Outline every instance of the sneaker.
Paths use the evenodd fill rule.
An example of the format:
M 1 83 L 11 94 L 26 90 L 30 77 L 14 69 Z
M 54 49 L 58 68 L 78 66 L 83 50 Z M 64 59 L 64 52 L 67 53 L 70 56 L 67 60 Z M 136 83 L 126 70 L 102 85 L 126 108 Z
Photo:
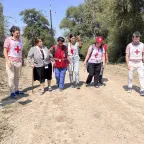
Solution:
M 24 95 L 24 92 L 18 90 L 14 93 L 17 95 Z
M 141 91 L 140 94 L 142 96 L 144 96 L 144 91 Z
M 40 91 L 40 95 L 42 95 L 46 92 L 43 90 L 42 90 Z
M 86 84 L 85 82 L 85 86 L 88 87 L 91 85 L 87 83 Z
M 80 89 L 80 85 L 78 84 L 76 84 L 76 88 L 79 89 Z
M 16 96 L 16 94 L 14 92 L 10 94 L 10 98 L 13 99 L 17 99 Z
M 95 88 L 99 88 L 99 85 L 95 85 Z
M 128 90 L 128 93 L 130 93 L 132 92 L 132 88 L 128 88 L 127 92 Z
M 100 85 L 104 85 L 103 81 L 101 79 L 99 82 Z
M 72 88 L 74 88 L 75 87 L 73 83 L 71 83 L 70 86 Z
M 48 88 L 48 91 L 52 91 L 52 87 L 50 85 Z
M 58 91 L 63 92 L 63 89 L 61 88 L 58 89 L 60 90 Z

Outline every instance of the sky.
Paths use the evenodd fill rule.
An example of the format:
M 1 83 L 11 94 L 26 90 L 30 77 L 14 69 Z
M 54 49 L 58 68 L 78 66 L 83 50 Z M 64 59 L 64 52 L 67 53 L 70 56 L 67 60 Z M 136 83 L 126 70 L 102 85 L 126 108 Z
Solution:
M 52 17 L 53 27 L 56 32 L 56 37 L 60 36 L 64 33 L 62 32 L 64 31 L 60 30 L 59 25 L 62 19 L 65 17 L 66 13 L 66 9 L 71 6 L 77 6 L 85 1 L 83 0 L 48 0 L 0 0 L 0 2 L 2 2 L 4 8 L 3 12 L 4 16 L 11 17 L 10 19 L 9 17 L 9 26 L 16 25 L 20 27 L 22 29 L 25 25 L 22 20 L 21 16 L 19 16 L 19 13 L 24 10 L 26 9 L 35 8 L 36 10 L 40 10 L 42 11 L 44 15 L 46 15 L 50 24 L 50 18 L 49 14 L 50 6 L 51 4 L 52 14 L 53 12 Z

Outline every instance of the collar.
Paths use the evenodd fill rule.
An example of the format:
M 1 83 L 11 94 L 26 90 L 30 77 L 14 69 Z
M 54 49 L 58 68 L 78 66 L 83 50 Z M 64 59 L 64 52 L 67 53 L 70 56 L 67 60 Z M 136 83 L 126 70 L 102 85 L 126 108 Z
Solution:
M 18 41 L 20 42 L 21 41 L 20 37 L 18 40 L 16 40 L 11 36 L 10 35 L 11 40 Z

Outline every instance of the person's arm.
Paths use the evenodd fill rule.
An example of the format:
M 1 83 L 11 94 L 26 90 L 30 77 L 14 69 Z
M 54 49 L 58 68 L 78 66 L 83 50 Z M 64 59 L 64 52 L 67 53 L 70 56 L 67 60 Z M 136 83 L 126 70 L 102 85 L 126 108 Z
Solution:
M 67 58 L 70 64 L 72 64 L 69 56 L 67 56 Z
M 107 49 L 106 52 L 105 57 L 106 55 L 105 59 L 106 58 L 105 62 L 106 60 L 106 64 L 110 63 L 109 62 L 108 55 Z
M 69 63 L 69 64 L 73 64 L 72 63 L 68 54 L 68 47 L 66 47 L 66 51 L 67 59 Z
M 82 43 L 80 35 L 78 37 L 78 47 L 81 48 L 82 47 Z
M 104 49 L 104 47 L 102 51 L 102 56 L 103 68 L 105 67 L 106 57 L 105 58 L 106 52 Z
M 129 62 L 129 58 L 130 50 L 129 46 L 127 46 L 126 51 L 126 56 L 125 57 L 128 69 L 129 71 L 130 69 Z
M 144 44 L 143 47 L 142 58 L 143 64 L 144 62 Z
M 3 50 L 3 54 L 7 63 L 9 68 L 11 68 L 11 63 L 8 56 L 8 49 L 10 45 L 9 41 L 9 37 L 8 39 L 7 37 L 4 43 Z
M 84 63 L 85 66 L 91 54 L 92 50 L 92 46 L 90 46 L 87 53 Z
M 34 48 L 32 47 L 29 52 L 27 58 L 28 61 L 32 68 L 34 68 L 34 60 L 33 62 L 34 54 Z

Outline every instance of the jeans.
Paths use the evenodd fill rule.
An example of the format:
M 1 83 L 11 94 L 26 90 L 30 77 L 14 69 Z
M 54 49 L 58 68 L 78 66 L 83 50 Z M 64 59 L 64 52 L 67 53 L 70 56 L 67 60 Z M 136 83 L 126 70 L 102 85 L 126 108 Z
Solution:
M 69 73 L 70 83 L 74 83 L 75 80 L 76 84 L 80 83 L 79 82 L 79 56 L 70 56 L 70 59 L 72 63 L 72 65 L 69 64 L 68 69 Z
M 68 68 L 55 68 L 55 76 L 57 84 L 61 90 L 62 89 L 64 88 L 65 77 L 67 69 Z

